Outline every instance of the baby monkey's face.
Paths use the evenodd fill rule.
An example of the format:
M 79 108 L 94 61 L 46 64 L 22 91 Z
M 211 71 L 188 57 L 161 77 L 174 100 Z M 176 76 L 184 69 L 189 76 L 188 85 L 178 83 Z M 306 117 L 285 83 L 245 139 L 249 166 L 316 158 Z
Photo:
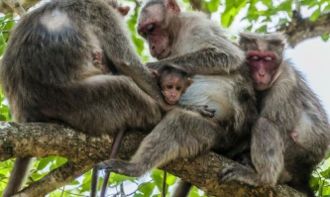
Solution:
M 161 81 L 161 85 L 162 93 L 164 97 L 165 102 L 169 104 L 169 105 L 173 105 L 177 104 L 185 90 L 190 85 L 189 78 L 185 78 L 181 76 L 174 74 L 168 74 L 164 76 L 162 76 Z

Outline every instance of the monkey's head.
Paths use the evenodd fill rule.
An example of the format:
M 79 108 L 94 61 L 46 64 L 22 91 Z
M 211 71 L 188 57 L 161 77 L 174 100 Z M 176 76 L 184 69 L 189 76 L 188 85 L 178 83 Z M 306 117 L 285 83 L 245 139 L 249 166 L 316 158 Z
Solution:
M 268 34 L 242 33 L 240 33 L 240 46 L 246 53 L 246 62 L 249 67 L 250 73 L 254 83 L 254 88 L 258 91 L 262 91 L 270 88 L 280 75 L 281 71 L 281 66 L 283 59 L 283 52 L 285 45 L 285 39 L 283 35 L 279 33 Z
M 158 59 L 162 59 L 167 57 L 170 55 L 171 51 L 172 28 L 170 28 L 169 22 L 180 13 L 180 8 L 175 0 L 149 0 L 143 7 L 139 18 L 138 27 L 138 33 L 147 41 L 149 45 L 149 49 L 152 56 Z
M 178 103 L 182 95 L 189 86 L 191 85 L 192 81 L 191 79 L 186 72 L 180 69 L 170 66 L 163 66 L 160 70 L 156 71 L 152 71 L 158 80 L 159 85 L 161 88 L 162 93 L 164 97 L 165 102 L 169 104 L 170 105 L 174 105 Z

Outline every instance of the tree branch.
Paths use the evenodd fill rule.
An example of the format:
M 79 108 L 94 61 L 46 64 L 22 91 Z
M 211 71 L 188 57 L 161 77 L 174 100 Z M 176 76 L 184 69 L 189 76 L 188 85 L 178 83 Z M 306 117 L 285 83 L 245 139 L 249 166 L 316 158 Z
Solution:
M 0 0 L 0 12 L 3 13 L 10 13 L 15 12 L 20 15 L 22 15 L 26 12 L 24 11 L 27 10 L 32 7 L 39 2 L 41 1 L 39 0 Z
M 287 39 L 290 46 L 294 47 L 301 42 L 307 39 L 308 39 L 320 36 L 326 33 L 330 33 L 330 13 L 327 14 L 321 15 L 316 21 L 312 21 L 311 22 L 309 18 L 302 18 L 298 15 L 297 14 L 293 14 L 292 20 L 288 26 L 283 27 L 279 28 L 279 31 L 281 31 L 285 33 L 288 37 Z
M 71 160 L 59 168 L 53 171 L 39 181 L 35 182 L 20 192 L 17 196 L 42 196 L 68 183 L 75 178 L 79 176 L 92 167 L 93 164 L 108 159 L 112 141 L 112 137 L 106 135 L 99 137 L 91 137 L 64 126 L 55 124 L 35 123 L 27 123 L 23 124 L 2 122 L 0 125 L 0 160 L 5 160 L 14 157 L 24 157 L 31 156 L 42 157 L 50 155 L 56 155 L 65 157 Z M 256 196 L 260 197 L 264 196 L 299 197 L 303 195 L 292 189 L 286 186 L 278 186 L 274 188 L 261 187 L 257 188 L 236 183 L 227 183 L 219 184 L 218 179 L 218 174 L 225 165 L 231 165 L 232 161 L 214 153 L 208 153 L 193 159 L 187 159 L 174 161 L 164 168 L 175 175 L 180 177 L 205 191 L 210 195 L 227 197 L 235 196 L 239 197 L 248 196 Z M 126 134 L 118 157 L 124 159 L 128 159 L 136 150 L 146 133 L 135 131 L 131 131 Z

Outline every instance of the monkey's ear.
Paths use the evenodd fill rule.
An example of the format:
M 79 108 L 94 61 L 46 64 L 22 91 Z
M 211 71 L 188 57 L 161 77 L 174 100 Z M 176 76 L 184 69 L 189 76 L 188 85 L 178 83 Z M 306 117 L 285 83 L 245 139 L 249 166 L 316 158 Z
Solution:
M 153 76 L 153 77 L 157 78 L 160 77 L 159 72 L 158 71 L 154 69 L 150 69 Z
M 167 10 L 170 10 L 174 12 L 175 14 L 179 14 L 181 10 L 180 9 L 179 5 L 177 4 L 176 0 L 164 0 L 165 8 L 166 6 Z
M 189 76 L 187 79 L 187 86 L 185 87 L 189 87 L 193 82 L 193 81 Z
M 128 13 L 130 9 L 130 7 L 128 6 L 119 6 L 117 9 L 122 16 L 126 16 Z

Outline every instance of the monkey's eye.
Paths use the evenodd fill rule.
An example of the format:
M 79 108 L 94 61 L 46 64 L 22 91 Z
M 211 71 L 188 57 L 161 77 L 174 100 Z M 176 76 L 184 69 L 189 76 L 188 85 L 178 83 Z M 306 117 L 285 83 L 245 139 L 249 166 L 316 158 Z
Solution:
M 173 85 L 167 85 L 166 88 L 169 89 L 173 89 Z
M 272 61 L 274 59 L 272 57 L 268 56 L 267 56 L 263 59 L 266 61 Z
M 250 59 L 253 60 L 259 60 L 259 57 L 257 56 L 251 56 Z
M 181 91 L 182 87 L 178 86 L 180 87 L 176 87 L 177 92 L 178 91 Z
M 148 32 L 145 32 L 149 34 L 152 33 L 154 31 L 155 27 L 155 25 L 153 24 L 149 24 L 148 26 L 147 24 L 146 31 Z

